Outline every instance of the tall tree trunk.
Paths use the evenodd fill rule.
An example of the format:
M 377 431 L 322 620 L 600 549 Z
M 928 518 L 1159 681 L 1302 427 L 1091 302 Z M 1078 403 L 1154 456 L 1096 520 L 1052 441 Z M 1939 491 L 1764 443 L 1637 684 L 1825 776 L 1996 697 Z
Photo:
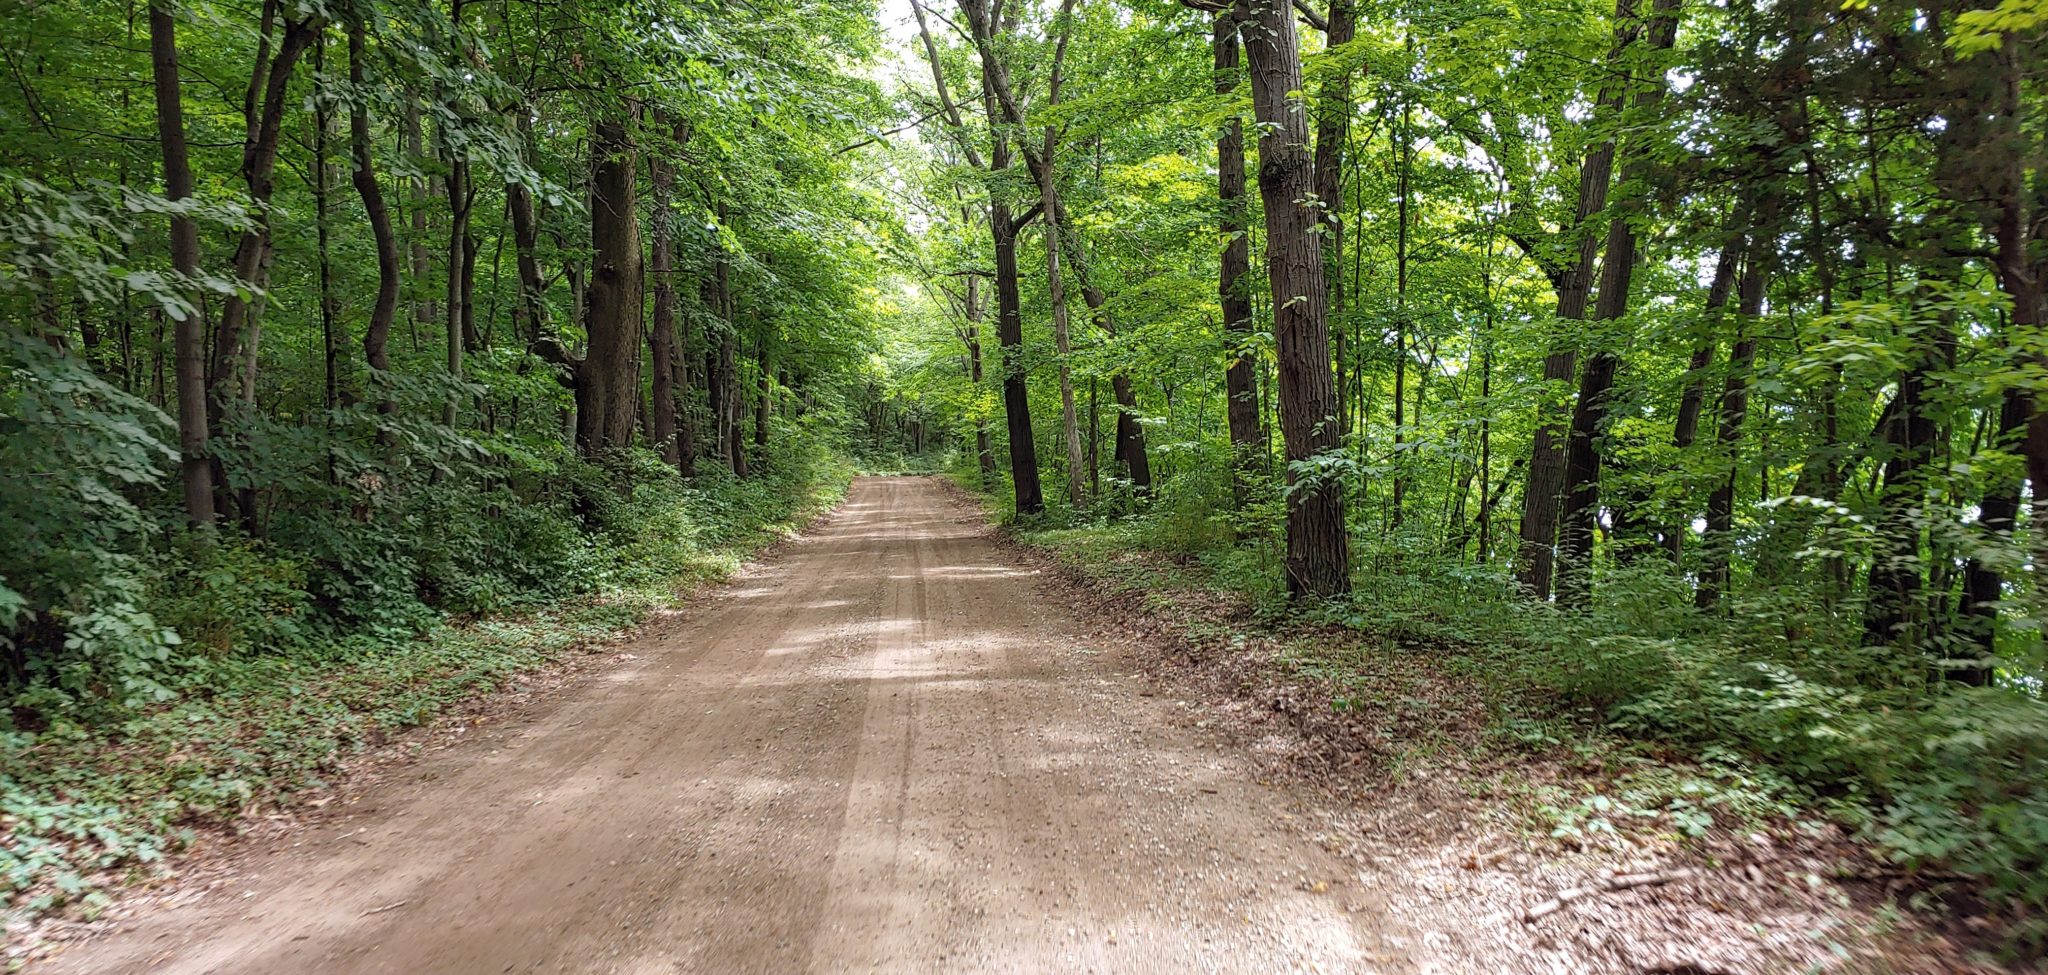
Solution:
M 1253 93 L 1254 113 L 1261 130 L 1259 183 L 1265 214 L 1267 257 L 1279 371 L 1279 414 L 1288 467 L 1286 579 L 1290 596 L 1329 596 L 1349 591 L 1349 550 L 1342 481 L 1317 474 L 1302 482 L 1294 465 L 1308 463 L 1340 446 L 1327 325 L 1327 293 L 1313 197 L 1314 187 L 1306 121 L 1293 96 L 1302 89 L 1302 68 L 1291 6 L 1283 0 L 1251 0 L 1243 34 Z
M 1062 413 L 1062 430 L 1065 452 L 1069 507 L 1079 509 L 1086 504 L 1087 483 L 1071 371 L 1072 354 L 1068 302 L 1060 261 L 1062 226 L 1066 222 L 1059 194 L 1055 164 L 1059 135 L 1055 126 L 1044 127 L 1042 146 L 1035 168 L 1043 217 L 1049 301 L 1052 311 Z M 1073 0 L 1063 0 L 1056 23 L 1057 46 L 1050 73 L 1047 94 L 1047 107 L 1057 108 L 1060 101 L 1064 60 L 1068 47 Z
M 1044 510 L 1028 396 L 1027 372 L 1024 355 L 1016 248 L 1019 223 L 1014 220 L 1004 189 L 992 186 L 989 223 L 995 259 L 998 336 L 1015 505 L 1019 515 L 1036 514 Z M 960 7 L 967 20 L 981 60 L 984 108 L 993 135 L 989 165 L 991 173 L 1006 173 L 1013 165 L 1013 153 L 1007 133 L 1010 123 L 999 103 L 1000 93 L 1008 90 L 1007 70 L 994 51 L 994 39 L 999 28 L 988 0 L 961 0 Z
M 267 62 L 259 63 L 259 77 L 265 79 L 260 109 L 248 117 L 241 170 L 245 187 L 256 214 L 254 224 L 242 233 L 233 258 L 236 277 L 258 291 L 264 287 L 268 263 L 269 227 L 265 212 L 274 190 L 274 174 L 284 114 L 290 102 L 289 89 L 293 68 L 320 31 L 315 19 L 288 22 L 275 54 Z M 222 414 L 235 386 L 228 378 L 251 314 L 251 298 L 239 290 L 224 300 L 222 317 L 216 330 L 209 380 L 217 391 L 214 398 L 215 420 Z
M 1057 218 L 1057 190 L 1053 183 L 1053 133 L 1048 127 L 1040 181 L 1041 207 L 1043 212 L 1048 290 L 1058 362 L 1058 378 L 1061 401 L 1062 432 L 1065 451 L 1068 503 L 1077 510 L 1085 505 L 1086 475 L 1079 434 L 1078 420 L 1071 375 L 1071 340 L 1069 328 L 1069 311 L 1063 274 L 1060 265 L 1060 227 Z
M 2019 132 L 2024 117 L 2023 88 L 2028 79 L 2017 33 L 2007 33 L 1997 54 L 1998 96 L 1994 104 L 1996 139 L 1985 139 L 2005 151 L 1995 178 L 1995 208 L 1991 231 L 1996 244 L 1996 270 L 2000 285 L 2012 301 L 2009 332 L 2014 344 L 2040 340 L 2048 292 L 2048 257 L 2040 251 L 2043 210 L 2048 200 L 2037 188 L 2029 197 L 2029 158 L 2022 151 L 2029 144 Z M 2032 486 L 2032 522 L 2037 543 L 2048 554 L 2041 525 L 2048 516 L 2048 397 L 2030 396 L 2023 390 L 2007 389 L 2001 404 L 1998 426 L 2000 441 L 2018 441 Z M 1998 604 L 2003 594 L 2003 575 L 1982 559 L 1973 557 L 1965 568 L 1965 627 L 1985 660 L 1995 657 Z M 2008 542 L 2016 525 L 2021 485 L 2014 479 L 1988 487 L 1980 504 L 1980 525 L 1998 542 Z M 1966 683 L 1988 684 L 1991 668 L 1981 664 L 1949 670 L 1950 677 Z M 2038 350 L 2023 361 L 2038 373 L 2048 366 Z
M 1699 420 L 1703 405 L 1707 370 L 1711 366 L 1716 348 L 1719 324 L 1728 299 L 1734 288 L 1737 266 L 1746 239 L 1740 235 L 1729 237 L 1720 250 L 1703 309 L 1702 333 L 1689 358 L 1686 384 L 1682 391 L 1673 426 L 1673 445 L 1682 455 L 1697 439 Z M 1682 523 L 1667 525 L 1662 531 L 1665 554 L 1675 565 L 1682 559 L 1688 527 Z
M 654 287 L 650 340 L 651 352 L 651 378 L 650 437 L 666 462 L 683 470 L 682 445 L 677 431 L 676 374 L 681 358 L 677 342 L 677 296 L 673 281 L 674 167 L 664 151 L 650 153 L 649 162 L 652 193 L 648 273 L 653 277 Z
M 1989 683 L 1996 654 L 1997 618 L 2003 597 L 2004 577 L 1994 562 L 1973 554 L 1965 565 L 1961 614 L 1964 634 L 1974 645 L 1980 659 L 1944 669 L 1947 676 L 1956 682 L 1981 686 Z M 1988 485 L 1981 500 L 1979 524 L 1988 537 L 1978 545 L 2012 545 L 2020 503 L 2021 485 L 2018 478 L 2010 478 Z M 2024 429 L 2031 405 L 2027 396 L 2017 389 L 2008 389 L 2002 397 L 1994 440 L 1988 445 L 1996 450 L 2015 445 Z
M 1138 418 L 1139 414 L 1134 389 L 1127 369 L 1119 368 L 1111 376 L 1112 397 L 1116 407 L 1114 459 L 1124 464 L 1135 493 L 1142 497 L 1152 493 L 1153 481 L 1144 429 Z M 1106 293 L 1087 280 L 1086 266 L 1077 240 L 1071 243 L 1076 267 L 1083 280 L 1083 295 L 1095 324 L 1106 336 L 1114 338 L 1117 333 L 1114 321 L 1106 307 Z
M 774 381 L 770 356 L 770 336 L 765 328 L 757 340 L 756 360 L 757 372 L 757 399 L 754 417 L 754 429 L 753 442 L 757 452 L 765 449 L 769 438 L 769 424 L 772 407 Z
M 409 320 L 412 349 L 418 351 L 420 325 L 435 321 L 438 313 L 435 301 L 427 295 L 426 282 L 431 272 L 430 257 L 427 243 L 429 224 L 429 201 L 432 197 L 431 182 L 422 175 L 410 180 L 410 227 L 409 258 L 411 287 L 414 293 Z M 406 153 L 412 165 L 417 166 L 425 159 L 425 139 L 417 99 L 407 98 L 404 117 Z
M 331 412 L 338 407 L 341 397 L 340 363 L 341 345 L 337 324 L 340 300 L 335 288 L 332 257 L 330 224 L 332 172 L 329 161 L 330 109 L 326 98 L 315 98 L 314 157 L 311 176 L 314 196 L 319 307 L 323 347 L 323 395 L 325 408 Z M 314 46 L 314 71 L 316 77 L 325 77 L 326 43 L 324 33 Z
M 174 341 L 177 377 L 181 488 L 187 518 L 195 524 L 211 525 L 215 517 L 212 469 L 207 453 L 209 426 L 204 348 L 206 323 L 191 284 L 199 274 L 200 244 L 196 223 L 188 214 L 174 213 L 169 222 L 169 245 L 174 269 L 183 278 L 179 290 L 185 306 L 178 310 Z M 167 199 L 174 203 L 191 198 L 195 191 L 184 129 L 175 20 L 168 0 L 150 0 L 148 18 L 152 59 L 153 85 Z
M 1035 442 L 1029 409 L 1027 379 L 1024 356 L 1016 249 L 1016 232 L 1007 203 L 995 203 L 990 208 L 996 261 L 997 329 L 1015 506 L 1019 514 L 1036 514 L 1044 508 L 1039 478 Z M 1006 151 L 995 158 L 1005 159 Z
M 1479 513 L 1475 522 L 1478 535 L 1477 560 L 1482 566 L 1491 561 L 1492 509 L 1507 487 L 1504 481 L 1501 491 L 1489 492 L 1489 480 L 1492 468 L 1492 432 L 1494 353 L 1494 338 L 1496 310 L 1493 286 L 1494 241 L 1490 231 L 1486 244 L 1485 258 L 1482 264 L 1482 288 L 1484 295 L 1484 317 L 1481 341 L 1481 400 L 1488 414 L 1480 418 L 1478 437 L 1480 444 L 1477 476 L 1480 489 Z M 1454 550 L 1462 553 L 1464 546 L 1462 538 Z
M 1407 335 L 1409 323 L 1408 294 L 1410 272 L 1411 186 L 1414 155 L 1411 127 L 1412 99 L 1403 92 L 1398 127 L 1400 142 L 1397 179 L 1397 228 L 1395 342 L 1395 375 L 1392 410 L 1394 452 L 1391 459 L 1395 468 L 1390 503 L 1390 525 L 1397 533 L 1402 524 L 1408 475 L 1408 458 L 1405 446 L 1408 422 L 1405 412 L 1407 397 L 1407 369 L 1410 357 Z M 1406 41 L 1406 46 L 1412 53 L 1413 39 L 1411 34 Z
M 681 314 L 676 321 L 677 333 L 674 340 L 673 395 L 677 409 L 676 437 L 678 471 L 687 478 L 696 476 L 696 460 L 701 454 L 699 411 L 694 390 L 699 383 L 694 367 L 691 316 Z
M 216 430 L 221 428 L 240 392 L 242 400 L 254 405 L 260 322 L 271 259 L 271 245 L 268 206 L 275 188 L 274 175 L 284 116 L 290 102 L 290 83 L 296 63 L 323 29 L 317 16 L 287 23 L 274 55 L 269 50 L 269 25 L 275 6 L 267 7 L 255 69 L 247 90 L 244 107 L 245 132 L 241 173 L 255 216 L 253 224 L 240 235 L 232 263 L 236 278 L 248 286 L 226 297 L 216 330 L 209 374 L 211 421 Z M 255 486 L 247 483 L 236 492 L 243 524 L 253 535 L 262 527 L 254 510 Z M 216 457 L 216 508 L 227 506 L 229 484 Z M 242 365 L 239 385 L 234 379 L 234 366 L 239 356 Z
M 1350 70 L 1335 71 L 1322 84 L 1317 99 L 1313 170 L 1316 197 L 1321 221 L 1330 318 L 1342 321 L 1347 296 L 1342 273 L 1346 229 L 1340 216 L 1344 200 L 1344 158 L 1352 107 Z M 1331 0 L 1325 27 L 1326 50 L 1335 50 L 1353 41 L 1356 33 L 1356 14 L 1354 0 Z M 1341 437 L 1348 413 L 1344 399 L 1345 337 L 1341 327 L 1335 330 L 1337 373 L 1335 384 Z
M 732 357 L 729 353 L 734 326 L 730 284 L 730 260 L 721 247 L 714 252 L 711 277 L 701 283 L 700 294 L 715 320 L 705 329 L 704 370 L 706 386 L 707 418 L 710 423 L 709 436 L 705 444 L 707 454 L 731 467 L 731 450 L 727 440 L 729 425 Z M 718 222 L 723 225 L 726 219 L 725 205 L 721 202 L 717 208 Z
M 979 390 L 983 384 L 984 372 L 981 342 L 983 311 L 979 276 L 969 276 L 966 282 L 964 315 L 967 321 L 966 342 L 969 355 L 970 378 L 975 389 Z M 995 483 L 997 469 L 987 422 L 977 416 L 975 423 L 975 441 L 978 467 L 982 486 L 986 489 Z
M 1864 615 L 1866 645 L 1906 646 L 1917 643 L 1915 629 L 1921 615 L 1921 508 L 1926 489 L 1924 470 L 1931 462 L 1938 431 L 1928 403 L 1928 375 L 1941 366 L 1938 337 L 1916 336 L 1917 360 L 1905 370 L 1884 422 L 1884 439 L 1891 449 L 1882 469 L 1883 483 L 1872 562 L 1867 577 L 1867 596 Z
M 749 474 L 746 445 L 741 434 L 741 419 L 744 409 L 738 364 L 739 342 L 737 332 L 729 332 L 722 337 L 718 355 L 721 381 L 724 388 L 721 398 L 723 413 L 721 423 L 720 440 L 725 448 L 727 464 L 736 476 L 745 477 Z
M 445 364 L 450 382 L 460 382 L 463 376 L 465 344 L 465 270 L 472 266 L 467 253 L 470 206 L 468 187 L 469 163 L 451 143 L 446 143 L 443 150 L 449 167 L 445 185 L 451 217 L 446 247 L 448 273 L 446 281 Z M 459 395 L 452 390 L 443 407 L 442 424 L 452 427 L 457 421 Z
M 1235 499 L 1242 505 L 1259 470 L 1265 468 L 1266 448 L 1261 420 L 1250 286 L 1249 235 L 1242 119 L 1236 116 L 1226 119 L 1217 140 L 1219 215 L 1224 244 L 1219 264 L 1219 295 L 1227 360 L 1225 378 L 1226 414 L 1232 453 L 1232 474 Z M 1227 96 L 1236 91 L 1240 69 L 1238 19 L 1234 11 L 1217 14 L 1212 30 L 1216 94 Z
M 1548 600 L 1554 576 L 1561 496 L 1566 479 L 1567 410 L 1554 402 L 1547 391 L 1539 407 L 1524 492 L 1516 577 L 1525 590 L 1537 600 Z M 1562 322 L 1583 321 L 1586 315 L 1602 238 L 1596 231 L 1594 219 L 1604 208 L 1611 187 L 1615 145 L 1611 137 L 1596 144 L 1581 162 L 1577 204 L 1573 223 L 1567 229 L 1575 246 L 1572 259 L 1556 276 L 1557 318 Z M 1577 350 L 1560 340 L 1544 358 L 1543 381 L 1550 390 L 1570 382 L 1577 374 Z M 1615 39 L 1608 61 L 1617 64 L 1642 29 L 1635 16 L 1636 0 L 1616 0 Z M 1620 111 L 1625 105 L 1627 85 L 1610 83 L 1599 94 L 1594 112 L 1606 116 Z M 1560 332 L 1571 332 L 1568 324 Z
M 1735 285 L 1737 268 L 1746 240 L 1742 235 L 1728 238 L 1720 250 L 1703 309 L 1703 333 L 1689 359 L 1687 384 L 1682 392 L 1673 427 L 1673 445 L 1681 450 L 1691 446 L 1697 438 L 1698 424 L 1703 405 L 1707 369 L 1711 364 L 1716 346 L 1719 320 Z
M 1591 597 L 1593 543 L 1600 500 L 1602 449 L 1599 439 L 1605 433 L 1614 379 L 1621 360 L 1612 343 L 1603 342 L 1588 360 L 1583 370 L 1567 443 L 1558 552 L 1560 562 L 1559 603 L 1570 608 L 1582 608 Z M 1609 221 L 1595 320 L 1616 321 L 1626 315 L 1636 256 L 1635 229 L 1624 215 Z M 1648 28 L 1652 50 L 1667 50 L 1675 40 L 1680 0 L 1654 0 Z M 1661 98 L 1663 87 L 1659 78 L 1634 97 L 1634 104 L 1641 108 Z M 1629 181 L 1637 180 L 1646 168 L 1640 159 L 1631 164 L 1626 174 Z
M 1719 422 L 1716 439 L 1719 458 L 1726 467 L 1726 475 L 1709 496 L 1706 512 L 1706 531 L 1701 539 L 1704 559 L 1695 596 L 1696 607 L 1711 608 L 1730 587 L 1733 555 L 1733 513 L 1739 463 L 1739 444 L 1748 406 L 1749 377 L 1756 346 L 1754 330 L 1762 313 L 1766 279 L 1764 263 L 1771 231 L 1767 225 L 1753 232 L 1741 278 L 1737 338 L 1732 346 L 1719 405 Z
M 623 449 L 631 444 L 639 399 L 641 250 L 636 199 L 637 152 L 622 118 L 605 118 L 594 125 L 592 192 L 590 206 L 594 263 L 587 298 L 588 349 L 576 376 L 577 445 L 584 456 L 594 458 Z
M 377 389 L 377 412 L 387 417 L 396 410 L 390 392 L 388 342 L 401 286 L 398 247 L 390 215 L 374 166 L 373 143 L 365 98 L 361 94 L 365 86 L 365 25 L 357 18 L 349 27 L 350 83 L 358 90 L 350 120 L 353 163 L 352 182 L 363 204 L 371 226 L 377 256 L 378 288 L 363 339 L 365 360 L 372 374 L 371 380 Z
M 484 339 L 476 324 L 475 317 L 477 304 L 474 297 L 476 275 L 475 270 L 481 243 L 474 231 L 473 209 L 475 198 L 475 185 L 469 163 L 465 162 L 463 180 L 467 197 L 463 207 L 465 231 L 460 278 L 461 336 L 465 353 L 479 352 L 485 348 Z
M 1154 488 L 1146 439 L 1128 369 L 1119 364 L 1111 377 L 1112 395 L 1117 408 L 1116 435 L 1114 459 L 1124 465 L 1135 494 L 1148 497 Z M 1075 276 L 1079 279 L 1084 300 L 1094 325 L 1107 338 L 1114 339 L 1118 334 L 1114 319 L 1107 308 L 1107 295 L 1091 278 L 1086 251 L 1079 234 L 1068 234 L 1063 237 Z M 1055 195 L 1053 211 L 1062 225 L 1068 222 L 1061 201 Z
M 922 0 L 910 0 L 928 65 L 933 76 L 936 94 L 942 107 L 943 114 L 960 152 L 977 170 L 987 167 L 973 140 L 967 136 L 964 121 L 945 78 L 942 59 L 930 31 Z M 966 311 L 971 374 L 978 389 L 983 377 L 980 281 L 970 277 L 967 287 Z M 976 445 L 983 486 L 991 486 L 997 476 L 987 421 L 976 418 Z M 989 215 L 993 235 L 995 222 L 992 210 Z M 1008 411 L 1006 382 L 1006 416 Z M 972 224 L 971 218 L 963 223 Z
M 515 179 L 506 182 L 505 187 L 508 214 L 513 227 L 515 259 L 520 287 L 520 301 L 518 305 L 519 335 L 522 344 L 530 349 L 539 341 L 546 328 L 545 289 L 537 257 L 539 222 L 531 189 L 525 183 Z M 534 155 L 532 123 L 529 112 L 522 109 L 517 122 L 521 137 L 521 151 L 530 158 Z

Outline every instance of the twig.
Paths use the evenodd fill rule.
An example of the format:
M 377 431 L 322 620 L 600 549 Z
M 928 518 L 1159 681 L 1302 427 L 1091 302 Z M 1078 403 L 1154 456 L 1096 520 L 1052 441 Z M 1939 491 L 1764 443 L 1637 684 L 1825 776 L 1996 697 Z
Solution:
M 1560 910 L 1568 904 L 1589 895 L 1622 891 L 1645 886 L 1654 886 L 1692 879 L 1698 875 L 1700 871 L 1688 868 L 1675 871 L 1618 875 L 1596 884 L 1562 891 L 1552 898 L 1529 909 L 1522 916 L 1523 923 L 1530 923 Z
M 402 900 L 391 904 L 369 910 L 358 916 L 366 917 L 387 912 L 401 908 L 409 904 L 409 900 Z
M 947 108 L 943 106 L 926 113 L 911 121 L 891 129 L 874 133 L 868 138 L 839 148 L 831 154 L 835 156 L 860 148 L 883 141 L 889 137 L 920 126 L 924 123 L 947 112 Z M 979 98 L 981 93 L 977 92 L 974 97 Z

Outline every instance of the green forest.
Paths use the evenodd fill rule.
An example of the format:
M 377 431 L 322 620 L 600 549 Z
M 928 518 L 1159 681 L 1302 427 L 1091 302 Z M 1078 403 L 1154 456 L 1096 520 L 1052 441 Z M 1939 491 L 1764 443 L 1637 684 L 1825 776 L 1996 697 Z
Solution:
M 1966 891 L 2032 952 L 2048 942 L 2048 661 L 2043 642 L 2048 396 L 2048 5 L 2039 0 L 1551 0 L 794 0 L 18 0 L 0 22 L 0 898 L 20 917 L 101 902 L 192 834 L 320 785 L 343 758 L 655 612 L 830 509 L 856 472 L 939 474 L 984 497 L 1012 537 L 1098 575 L 1139 554 L 1252 606 L 1258 625 L 1343 631 L 1448 674 L 1524 753 L 1599 746 L 1690 768 L 1780 815 L 1834 821 L 1887 862 Z M 1661 793 L 1649 805 L 1696 836 L 1746 813 Z

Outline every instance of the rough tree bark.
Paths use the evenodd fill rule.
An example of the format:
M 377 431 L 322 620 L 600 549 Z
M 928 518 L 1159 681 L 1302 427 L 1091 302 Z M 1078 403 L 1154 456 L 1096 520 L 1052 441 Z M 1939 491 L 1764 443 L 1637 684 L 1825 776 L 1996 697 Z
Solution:
M 1342 482 L 1327 477 L 1300 478 L 1293 467 L 1337 449 L 1339 440 L 1327 323 L 1327 297 L 1305 115 L 1296 95 L 1303 89 L 1301 59 L 1291 6 L 1283 0 L 1251 0 L 1241 31 L 1253 93 L 1254 114 L 1261 130 L 1259 184 L 1265 215 L 1268 276 L 1271 290 L 1278 363 L 1279 415 L 1288 468 L 1286 577 L 1290 597 L 1335 595 L 1349 590 L 1349 551 Z
M 169 221 L 169 245 L 174 269 L 184 279 L 179 288 L 187 303 L 176 323 L 174 340 L 178 394 L 181 487 L 186 515 L 195 524 L 210 525 L 215 517 L 211 461 L 207 456 L 209 425 L 204 347 L 206 326 L 191 283 L 199 273 L 200 245 L 196 222 L 188 215 L 174 214 Z M 193 197 L 194 185 L 184 129 L 175 22 L 168 0 L 151 0 L 148 16 L 155 100 L 167 199 L 175 203 Z
M 363 339 L 364 357 L 371 371 L 371 382 L 377 389 L 377 412 L 388 417 L 396 408 L 389 391 L 389 369 L 388 339 L 395 316 L 401 284 L 399 251 L 391 218 L 374 166 L 373 143 L 366 103 L 359 99 L 352 107 L 350 125 L 353 162 L 352 181 L 368 215 L 377 253 L 378 288 Z M 349 26 L 350 81 L 360 91 L 365 83 L 365 26 L 359 17 Z
M 592 191 L 590 205 L 594 264 L 588 288 L 587 311 L 588 350 L 576 374 L 577 444 L 584 456 L 596 457 L 629 445 L 633 436 L 639 395 L 641 280 L 641 249 L 636 201 L 637 151 L 623 118 L 603 118 L 594 126 Z
M 1265 466 L 1267 452 L 1257 387 L 1259 368 L 1254 356 L 1253 311 L 1248 291 L 1250 270 L 1242 118 L 1228 117 L 1217 139 L 1219 216 L 1224 243 L 1219 266 L 1219 295 L 1227 360 L 1225 376 L 1226 414 L 1231 446 L 1234 496 L 1241 505 L 1248 496 L 1251 484 Z M 1217 95 L 1233 94 L 1239 81 L 1240 63 L 1237 13 L 1228 11 L 1217 14 L 1213 25 L 1214 85 Z
M 1561 496 L 1566 476 L 1567 411 L 1546 399 L 1539 407 L 1524 491 L 1516 577 L 1532 598 L 1548 600 L 1553 580 Z M 1602 238 L 1594 228 L 1594 217 L 1607 207 L 1616 143 L 1608 138 L 1595 145 L 1581 162 L 1576 212 L 1567 230 L 1574 248 L 1571 258 L 1555 276 L 1558 318 L 1562 323 L 1585 320 Z M 1642 31 L 1635 14 L 1637 0 L 1616 0 L 1615 41 L 1607 61 L 1618 62 Z M 1560 341 L 1544 359 L 1543 380 L 1548 386 L 1569 383 L 1577 373 L 1577 349 Z M 1608 116 L 1623 108 L 1627 86 L 1615 84 L 1604 87 L 1596 102 L 1595 115 Z
M 1345 227 L 1340 216 L 1344 199 L 1343 166 L 1353 109 L 1351 72 L 1345 69 L 1331 74 L 1322 85 L 1317 96 L 1314 162 L 1315 193 L 1321 219 L 1330 317 L 1342 321 L 1347 293 L 1342 284 Z M 1354 40 L 1356 32 L 1356 12 L 1353 0 L 1331 0 L 1327 18 L 1323 23 L 1326 51 L 1337 49 Z M 1337 405 L 1341 434 L 1348 432 L 1344 373 L 1349 357 L 1345 344 L 1345 330 L 1340 327 L 1334 329 Z M 1397 519 L 1401 505 L 1395 505 Z
M 680 359 L 676 323 L 677 297 L 673 278 L 674 168 L 665 151 L 652 152 L 649 161 L 652 197 L 648 272 L 653 280 L 654 293 L 650 336 L 651 370 L 650 432 L 654 444 L 666 462 L 681 469 L 683 461 L 677 429 L 675 378 Z

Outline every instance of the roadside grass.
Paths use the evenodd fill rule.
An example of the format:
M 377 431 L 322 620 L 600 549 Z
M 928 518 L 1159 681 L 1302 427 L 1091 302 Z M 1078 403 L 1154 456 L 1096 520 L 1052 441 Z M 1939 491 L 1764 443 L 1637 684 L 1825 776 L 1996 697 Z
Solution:
M 416 633 L 361 632 L 276 652 L 240 654 L 212 661 L 204 681 L 176 700 L 110 725 L 57 725 L 37 733 L 0 732 L 0 884 L 10 929 L 62 908 L 90 918 L 107 903 L 109 889 L 143 876 L 191 842 L 197 830 L 227 825 L 325 786 L 344 760 L 582 647 L 613 638 L 699 587 L 728 577 L 751 555 L 798 530 L 841 500 L 852 473 L 846 462 L 827 458 L 765 483 L 724 480 L 659 498 L 662 508 L 617 542 L 616 558 L 591 591 L 518 612 L 436 618 Z

